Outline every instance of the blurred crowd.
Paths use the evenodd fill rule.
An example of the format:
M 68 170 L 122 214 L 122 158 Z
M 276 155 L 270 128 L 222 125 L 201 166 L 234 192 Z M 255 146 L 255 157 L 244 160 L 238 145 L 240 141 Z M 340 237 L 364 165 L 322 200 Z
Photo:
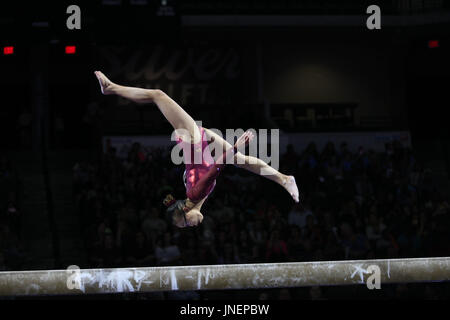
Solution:
M 330 142 L 320 151 L 313 142 L 304 150 L 295 150 L 291 144 L 282 156 L 280 172 L 295 175 L 301 194 L 301 203 L 295 204 L 283 188 L 269 180 L 229 165 L 219 178 L 215 189 L 203 206 L 204 221 L 199 227 L 180 229 L 167 222 L 162 199 L 170 192 L 180 199 L 185 198 L 185 189 L 182 180 L 184 165 L 176 166 L 170 161 L 170 148 L 147 148 L 136 143 L 118 150 L 110 146 L 103 154 L 101 160 L 94 163 L 77 163 L 73 169 L 75 199 L 82 219 L 86 246 L 89 252 L 88 267 L 108 267 L 222 264 L 388 258 L 440 256 L 450 255 L 450 247 L 447 243 L 447 231 L 450 225 L 449 202 L 434 185 L 431 171 L 423 167 L 410 148 L 403 147 L 398 141 L 386 143 L 384 152 L 377 152 L 360 147 L 357 151 L 351 152 L 345 143 L 337 146 Z
M 23 246 L 21 239 L 22 228 L 21 227 L 21 216 L 20 207 L 21 181 L 18 173 L 12 161 L 3 154 L 0 158 L 0 242 L 0 271 L 13 270 L 20 270 L 24 262 Z

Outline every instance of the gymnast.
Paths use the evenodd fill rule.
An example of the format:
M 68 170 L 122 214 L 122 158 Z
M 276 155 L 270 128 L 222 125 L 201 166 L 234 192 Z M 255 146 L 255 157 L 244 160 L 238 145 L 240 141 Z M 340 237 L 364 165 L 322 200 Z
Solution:
M 294 176 L 284 175 L 260 159 L 242 154 L 238 149 L 248 144 L 254 137 L 252 131 L 247 131 L 239 137 L 233 146 L 217 134 L 211 130 L 197 125 L 190 115 L 165 93 L 158 89 L 147 89 L 123 86 L 113 83 L 101 71 L 94 71 L 104 95 L 117 95 L 139 104 L 154 103 L 159 109 L 174 129 L 177 137 L 177 143 L 181 143 L 183 148 L 191 148 L 191 162 L 186 156 L 187 152 L 183 152 L 185 161 L 184 181 L 187 199 L 177 201 L 170 195 L 166 196 L 163 202 L 168 207 L 167 212 L 169 218 L 173 224 L 180 228 L 195 226 L 202 222 L 203 216 L 200 210 L 203 204 L 213 190 L 216 184 L 216 179 L 230 158 L 234 165 L 260 175 L 264 172 L 263 176 L 281 185 L 292 197 L 295 202 L 299 202 L 299 193 Z M 207 141 L 212 141 L 224 151 L 222 155 L 218 155 L 215 161 L 211 155 Z M 192 161 L 193 158 L 198 159 L 195 154 L 201 152 L 200 161 Z

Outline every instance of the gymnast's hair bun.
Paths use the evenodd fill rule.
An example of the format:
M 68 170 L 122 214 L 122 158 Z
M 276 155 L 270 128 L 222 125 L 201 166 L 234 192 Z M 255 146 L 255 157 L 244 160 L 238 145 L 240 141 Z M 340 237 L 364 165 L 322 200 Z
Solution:
M 174 197 L 170 194 L 168 194 L 163 201 L 164 205 L 167 207 L 169 207 L 173 205 L 176 201 Z

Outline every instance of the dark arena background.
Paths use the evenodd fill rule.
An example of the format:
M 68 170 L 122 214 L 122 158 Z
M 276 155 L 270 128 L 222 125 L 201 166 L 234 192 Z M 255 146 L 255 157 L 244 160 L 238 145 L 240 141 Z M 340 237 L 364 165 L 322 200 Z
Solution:
M 441 0 L 339 1 L 269 1 L 74 0 L 47 2 L 0 1 L 0 130 L 0 294 L 2 300 L 49 299 L 136 300 L 186 300 L 197 305 L 214 300 L 262 305 L 264 300 L 324 300 L 347 299 L 384 300 L 410 299 L 433 300 L 450 298 L 450 147 L 447 111 L 450 76 L 450 2 Z M 170 192 L 177 199 L 187 198 L 183 179 L 184 165 L 171 161 L 172 127 L 154 103 L 138 104 L 117 96 L 102 95 L 95 74 L 98 69 L 116 84 L 163 91 L 206 128 L 254 130 L 280 133 L 266 141 L 272 157 L 279 157 L 278 171 L 295 177 L 301 199 L 297 205 L 279 184 L 228 164 L 217 179 L 217 185 L 202 208 L 203 222 L 195 227 L 179 228 L 168 221 L 163 199 Z

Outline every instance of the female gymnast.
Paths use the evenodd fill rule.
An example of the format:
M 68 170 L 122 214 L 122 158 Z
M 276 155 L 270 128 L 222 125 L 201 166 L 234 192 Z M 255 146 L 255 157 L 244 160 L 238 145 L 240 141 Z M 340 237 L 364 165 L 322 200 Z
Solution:
M 170 194 L 165 198 L 164 203 L 168 208 L 168 214 L 172 223 L 178 227 L 182 228 L 190 226 L 196 226 L 204 220 L 200 210 L 203 204 L 215 187 L 217 177 L 224 167 L 226 160 L 231 159 L 233 164 L 257 174 L 261 175 L 261 172 L 266 172 L 263 176 L 281 185 L 291 195 L 295 202 L 299 202 L 299 193 L 294 176 L 285 175 L 276 170 L 260 159 L 245 155 L 238 151 L 239 147 L 244 146 L 253 139 L 252 131 L 247 131 L 238 139 L 233 147 L 225 140 L 211 130 L 198 126 L 192 118 L 178 104 L 162 91 L 158 89 L 147 89 L 123 86 L 113 83 L 101 71 L 94 71 L 104 95 L 117 95 L 139 104 L 154 103 L 173 127 L 178 138 L 177 143 L 181 143 L 184 150 L 191 148 L 191 161 L 187 161 L 187 153 L 184 151 L 185 167 L 184 178 L 187 199 L 176 201 Z M 208 141 L 212 141 L 224 151 L 222 155 L 217 155 L 215 161 L 209 152 Z M 195 153 L 201 153 L 199 161 L 192 161 L 196 157 Z

